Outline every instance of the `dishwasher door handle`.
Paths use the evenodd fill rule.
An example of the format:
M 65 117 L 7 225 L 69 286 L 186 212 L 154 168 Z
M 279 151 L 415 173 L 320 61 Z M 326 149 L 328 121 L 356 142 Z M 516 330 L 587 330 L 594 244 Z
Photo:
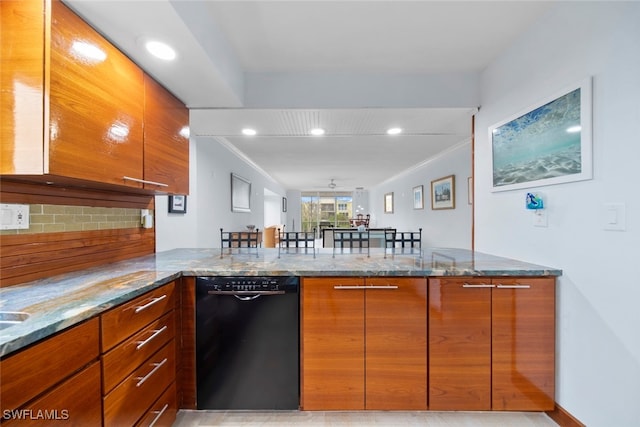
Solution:
M 208 295 L 228 295 L 233 296 L 239 300 L 244 301 L 249 301 L 257 299 L 261 296 L 284 295 L 286 292 L 283 290 L 279 291 L 208 291 Z

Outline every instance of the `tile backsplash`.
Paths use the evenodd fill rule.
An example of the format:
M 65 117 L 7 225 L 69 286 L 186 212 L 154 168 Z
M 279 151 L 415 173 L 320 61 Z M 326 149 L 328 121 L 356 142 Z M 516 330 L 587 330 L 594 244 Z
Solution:
M 30 221 L 29 229 L 19 230 L 4 230 L 0 231 L 2 235 L 81 231 L 110 229 L 137 228 L 141 227 L 141 210 L 130 208 L 117 208 L 37 204 L 31 204 L 29 213 Z

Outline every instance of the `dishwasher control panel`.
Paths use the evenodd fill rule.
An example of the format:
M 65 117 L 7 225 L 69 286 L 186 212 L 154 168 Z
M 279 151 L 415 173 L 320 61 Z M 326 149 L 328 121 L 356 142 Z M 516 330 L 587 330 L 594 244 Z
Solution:
M 299 278 L 294 276 L 244 276 L 240 277 L 236 276 L 212 276 L 208 277 L 196 277 L 196 287 L 199 292 L 219 291 L 230 292 L 257 292 L 274 291 L 297 292 L 299 287 Z

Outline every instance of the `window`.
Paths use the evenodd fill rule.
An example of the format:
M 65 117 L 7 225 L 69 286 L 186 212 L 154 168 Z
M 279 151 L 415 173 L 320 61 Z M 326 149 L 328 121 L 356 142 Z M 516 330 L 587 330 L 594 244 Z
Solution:
M 349 220 L 352 216 L 352 194 L 349 192 L 303 192 L 301 195 L 301 211 L 302 231 L 312 231 L 315 227 L 318 232 L 323 229 L 329 227 L 342 228 L 348 228 L 350 223 Z

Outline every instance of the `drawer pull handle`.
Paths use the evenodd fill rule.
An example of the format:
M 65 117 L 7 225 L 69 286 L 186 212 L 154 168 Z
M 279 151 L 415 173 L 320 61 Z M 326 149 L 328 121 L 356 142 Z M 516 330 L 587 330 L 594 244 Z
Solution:
M 157 414 L 156 416 L 149 425 L 149 427 L 153 427 L 155 424 L 161 417 L 167 409 L 169 406 L 169 404 L 165 404 L 161 410 L 159 411 L 153 411 L 151 412 Z
M 136 307 L 135 312 L 135 313 L 139 313 L 139 312 L 144 310 L 155 304 L 160 301 L 166 298 L 168 296 L 165 294 L 161 296 L 153 299 L 148 303 L 142 306 Z
M 396 285 L 367 285 L 362 288 L 369 289 L 374 289 L 383 290 L 388 289 L 391 290 L 400 288 Z
M 159 369 L 166 363 L 168 359 L 164 358 L 161 362 L 157 363 L 152 363 L 153 368 L 148 374 L 143 377 L 138 377 L 135 379 L 140 380 L 136 383 L 136 387 L 139 387 L 145 382 Z
M 160 329 L 156 330 L 155 329 L 152 335 L 145 340 L 141 341 L 138 341 L 138 346 L 137 344 L 136 350 L 140 349 L 155 338 L 156 337 L 163 332 L 168 328 L 166 324 L 165 326 L 164 326 Z
M 498 283 L 497 288 L 502 289 L 527 289 L 531 288 L 531 285 L 525 285 L 527 284 L 519 285 L 515 285 L 517 284 L 511 285 L 505 285 L 499 284 Z
M 461 286 L 464 288 L 494 288 L 495 286 L 496 285 L 488 284 L 473 284 L 465 283 Z
M 168 187 L 169 185 L 168 184 L 152 181 L 135 178 L 126 176 L 122 176 L 124 180 L 132 181 L 145 184 L 149 184 L 164 187 Z
M 372 289 L 383 290 L 390 289 L 390 290 L 400 288 L 396 285 L 370 285 L 362 286 L 342 285 L 336 285 L 333 289 L 340 290 L 351 290 Z
M 334 288 L 336 290 L 357 290 L 364 289 L 364 286 L 350 285 L 335 285 Z

